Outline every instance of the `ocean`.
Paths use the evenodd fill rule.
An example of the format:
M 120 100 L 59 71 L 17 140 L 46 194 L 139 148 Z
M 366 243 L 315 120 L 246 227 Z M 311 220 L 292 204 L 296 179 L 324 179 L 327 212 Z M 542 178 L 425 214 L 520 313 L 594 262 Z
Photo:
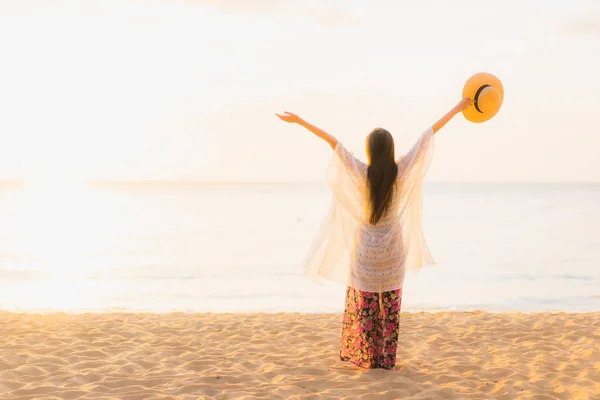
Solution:
M 214 184 L 165 182 L 80 185 L 0 185 L 0 309 L 14 311 L 123 312 L 343 312 L 345 288 L 337 284 L 315 285 L 303 275 L 302 262 L 332 197 L 325 183 L 245 184 Z M 403 311 L 441 311 L 484 310 L 492 312 L 517 311 L 600 311 L 600 184 L 444 184 L 426 183 L 424 191 L 424 231 L 436 264 L 407 275 L 403 297 Z

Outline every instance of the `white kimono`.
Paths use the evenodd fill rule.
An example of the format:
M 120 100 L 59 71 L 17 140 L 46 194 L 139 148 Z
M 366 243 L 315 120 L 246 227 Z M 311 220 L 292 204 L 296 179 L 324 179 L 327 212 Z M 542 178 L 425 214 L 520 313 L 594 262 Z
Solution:
M 398 162 L 397 184 L 392 203 L 385 216 L 374 226 L 369 224 L 370 211 L 367 178 L 367 165 L 359 160 L 339 142 L 327 170 L 327 180 L 333 194 L 332 204 L 314 240 L 304 264 L 306 276 L 321 285 L 326 280 L 334 281 L 361 291 L 380 292 L 402 289 L 406 269 L 420 269 L 423 263 L 434 263 L 422 232 L 422 181 L 430 165 L 433 153 L 433 131 L 430 127 L 422 134 L 417 142 Z

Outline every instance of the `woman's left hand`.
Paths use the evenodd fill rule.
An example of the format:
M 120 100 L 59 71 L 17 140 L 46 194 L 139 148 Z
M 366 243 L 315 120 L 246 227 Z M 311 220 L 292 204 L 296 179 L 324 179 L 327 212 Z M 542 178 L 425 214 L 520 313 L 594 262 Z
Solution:
M 300 117 L 295 114 L 286 111 L 285 110 L 284 115 L 278 114 L 276 112 L 277 117 L 279 118 L 283 121 L 290 123 L 299 123 L 303 120 Z

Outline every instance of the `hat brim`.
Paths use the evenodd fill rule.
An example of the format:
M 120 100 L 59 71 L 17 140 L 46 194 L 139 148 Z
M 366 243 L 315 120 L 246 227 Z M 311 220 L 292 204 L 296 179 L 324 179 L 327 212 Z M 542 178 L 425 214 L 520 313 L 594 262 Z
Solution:
M 471 122 L 478 123 L 484 122 L 492 118 L 500 109 L 503 101 L 504 93 L 503 86 L 500 80 L 494 75 L 487 73 L 477 73 L 467 80 L 463 89 L 463 98 L 467 98 L 474 99 L 475 96 L 480 87 L 487 84 L 497 90 L 500 94 L 499 100 L 493 109 L 482 112 L 478 111 L 474 105 L 472 105 L 463 111 L 464 117 Z

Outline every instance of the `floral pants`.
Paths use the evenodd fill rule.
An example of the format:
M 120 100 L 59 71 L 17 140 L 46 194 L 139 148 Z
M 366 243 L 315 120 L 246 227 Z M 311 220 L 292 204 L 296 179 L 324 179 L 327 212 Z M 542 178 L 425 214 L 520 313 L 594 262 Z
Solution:
M 340 354 L 341 361 L 349 361 L 362 368 L 377 368 L 392 369 L 395 365 L 398 339 L 399 319 L 401 304 L 401 289 L 381 293 L 381 299 L 379 293 L 363 292 L 347 287 Z

